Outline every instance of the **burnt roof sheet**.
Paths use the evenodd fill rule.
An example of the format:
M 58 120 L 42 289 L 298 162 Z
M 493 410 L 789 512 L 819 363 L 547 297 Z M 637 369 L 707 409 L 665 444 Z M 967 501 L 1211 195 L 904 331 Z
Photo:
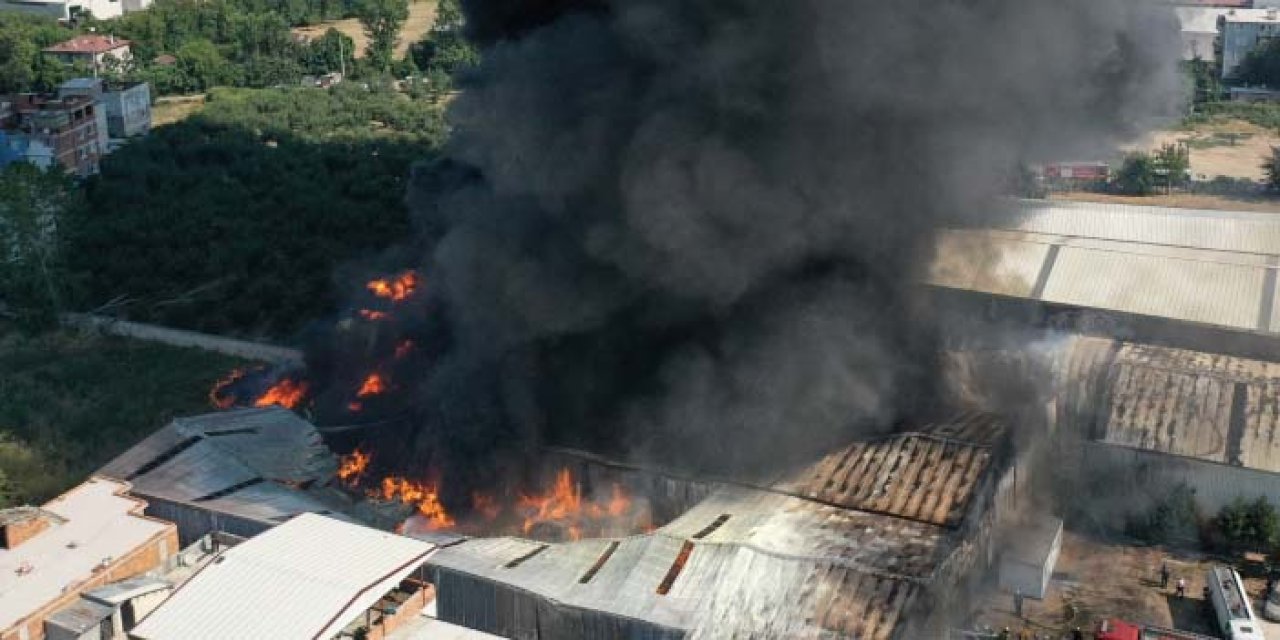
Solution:
M 955 422 L 928 427 L 915 432 L 899 434 L 876 441 L 858 442 L 831 454 L 778 486 L 826 503 L 856 509 L 887 514 L 936 525 L 957 526 L 964 517 L 974 490 L 990 465 L 993 445 L 1004 431 L 1002 425 L 992 417 L 982 414 L 967 414 Z

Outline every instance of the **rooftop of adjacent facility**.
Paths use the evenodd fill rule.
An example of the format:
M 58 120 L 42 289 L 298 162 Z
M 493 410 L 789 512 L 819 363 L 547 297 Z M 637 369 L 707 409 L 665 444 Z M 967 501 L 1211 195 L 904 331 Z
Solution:
M 76 37 L 43 49 L 46 53 L 87 54 L 94 54 L 105 53 L 130 46 L 130 41 L 109 36 L 90 34 Z
M 95 477 L 44 505 L 42 510 L 53 514 L 60 520 L 13 549 L 0 549 L 0 629 L 7 629 L 61 595 L 69 588 L 73 589 L 94 575 L 102 566 L 127 555 L 173 527 L 173 525 L 142 516 L 143 502 L 123 495 L 129 488 L 128 483 Z

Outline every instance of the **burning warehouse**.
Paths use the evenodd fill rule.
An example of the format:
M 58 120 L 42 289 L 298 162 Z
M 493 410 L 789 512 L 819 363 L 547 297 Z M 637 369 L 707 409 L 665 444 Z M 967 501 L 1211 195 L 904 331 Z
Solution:
M 511 537 L 462 540 L 439 551 L 427 562 L 438 590 L 437 612 L 442 620 L 517 639 L 585 638 L 852 637 L 874 640 L 935 637 L 953 612 L 964 610 L 966 586 L 991 560 L 995 521 L 1008 516 L 1017 490 L 1008 431 L 991 417 L 970 413 L 952 422 L 855 443 L 768 485 L 718 484 L 708 497 L 670 523 L 649 534 L 552 544 Z

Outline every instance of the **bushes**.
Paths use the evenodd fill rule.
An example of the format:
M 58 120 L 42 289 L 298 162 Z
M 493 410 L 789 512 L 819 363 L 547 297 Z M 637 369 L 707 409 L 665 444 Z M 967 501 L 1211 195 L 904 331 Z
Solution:
M 1223 508 L 1214 520 L 1212 530 L 1215 546 L 1235 551 L 1261 551 L 1269 554 L 1273 552 L 1280 541 L 1280 516 L 1264 496 L 1252 501 L 1239 498 Z
M 1195 544 L 1200 538 L 1200 530 L 1202 518 L 1195 500 L 1195 491 L 1186 484 L 1179 484 L 1172 489 L 1170 493 L 1157 503 L 1143 516 L 1135 519 L 1129 523 L 1128 530 L 1131 535 L 1154 544 L 1181 545 Z
M 1128 533 L 1149 543 L 1180 546 L 1204 546 L 1223 553 L 1256 552 L 1275 554 L 1280 546 L 1280 512 L 1263 496 L 1250 501 L 1240 496 L 1210 518 L 1203 517 L 1196 502 L 1194 490 L 1184 483 L 1175 487 L 1143 515 L 1131 520 L 1126 528 Z

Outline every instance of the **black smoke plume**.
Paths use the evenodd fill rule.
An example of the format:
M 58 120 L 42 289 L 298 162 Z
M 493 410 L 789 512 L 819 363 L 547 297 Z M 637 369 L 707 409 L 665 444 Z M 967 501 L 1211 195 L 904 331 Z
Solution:
M 494 482 L 514 461 L 544 442 L 579 446 L 697 472 L 756 475 L 865 430 L 886 430 L 927 404 L 940 374 L 934 317 L 915 284 L 930 261 L 936 227 L 992 223 L 1013 214 L 1000 196 L 1019 166 L 1043 160 L 1090 158 L 1180 107 L 1178 30 L 1171 8 L 1138 0 L 657 0 L 535 1 L 463 0 L 471 31 L 485 57 L 450 108 L 454 131 L 446 159 L 418 169 L 409 199 L 426 254 L 420 267 L 431 293 L 431 319 L 417 340 L 430 346 L 412 368 L 413 427 L 386 433 L 408 464 L 438 468 L 452 492 Z

